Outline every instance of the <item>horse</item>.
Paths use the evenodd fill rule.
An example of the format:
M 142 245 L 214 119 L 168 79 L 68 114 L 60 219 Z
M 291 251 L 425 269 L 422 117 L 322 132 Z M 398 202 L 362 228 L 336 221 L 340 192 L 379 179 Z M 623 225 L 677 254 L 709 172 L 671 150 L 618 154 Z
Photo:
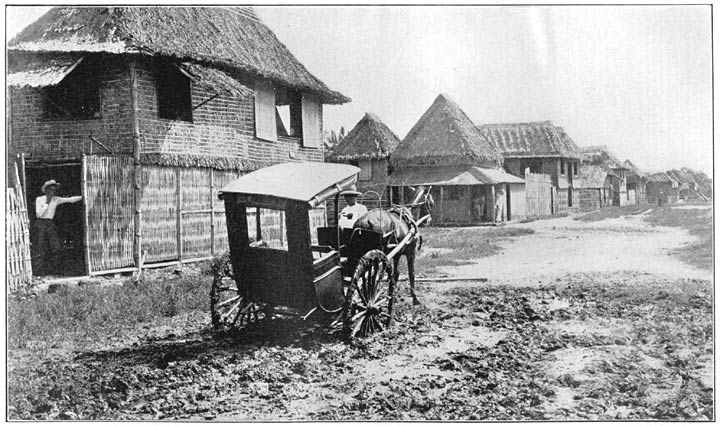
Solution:
M 410 231 L 411 227 L 415 226 L 414 221 L 429 214 L 435 202 L 430 193 L 430 188 L 426 191 L 422 185 L 416 188 L 412 188 L 414 192 L 411 203 L 406 205 L 393 205 L 389 210 L 381 209 L 374 209 L 363 215 L 355 222 L 353 229 L 367 230 L 379 233 L 387 237 L 392 242 L 398 243 L 403 240 Z M 393 259 L 394 267 L 394 279 L 397 283 L 399 276 L 399 261 L 401 256 L 405 256 L 408 269 L 408 276 L 410 284 L 410 290 L 414 305 L 421 304 L 415 293 L 415 270 L 414 265 L 416 251 L 422 248 L 422 238 L 418 233 L 410 241 Z M 417 212 L 417 217 L 413 217 L 413 212 Z

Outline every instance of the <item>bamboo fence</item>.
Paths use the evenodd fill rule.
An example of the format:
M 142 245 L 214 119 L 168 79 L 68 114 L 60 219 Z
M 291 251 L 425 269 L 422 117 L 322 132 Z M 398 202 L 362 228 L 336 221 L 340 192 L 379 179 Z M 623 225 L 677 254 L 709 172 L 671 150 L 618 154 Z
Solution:
M 10 292 L 15 292 L 32 281 L 32 273 L 28 214 L 24 194 L 18 180 L 17 179 L 16 188 L 6 188 L 6 263 L 7 281 Z
M 525 173 L 526 189 L 526 205 L 527 217 L 531 218 L 546 217 L 552 215 L 552 184 L 551 175 L 543 174 Z
M 85 199 L 87 211 L 87 226 L 86 233 L 89 267 L 91 271 L 103 271 L 133 265 L 133 238 L 134 234 L 133 211 L 134 205 L 133 182 L 133 162 L 131 157 L 112 157 L 86 156 L 85 161 Z

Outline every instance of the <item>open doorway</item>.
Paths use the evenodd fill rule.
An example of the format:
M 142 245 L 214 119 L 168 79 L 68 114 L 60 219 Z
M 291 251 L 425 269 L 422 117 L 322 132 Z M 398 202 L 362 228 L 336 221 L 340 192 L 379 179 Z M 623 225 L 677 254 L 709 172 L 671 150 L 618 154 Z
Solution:
M 511 221 L 512 216 L 511 207 L 511 188 L 510 184 L 506 184 L 506 190 L 505 188 L 506 198 L 506 221 Z
M 85 232 L 83 223 L 84 209 L 84 201 L 59 205 L 56 210 L 54 220 L 60 242 L 61 249 L 52 263 L 42 258 L 42 250 L 38 246 L 35 206 L 36 198 L 44 195 L 41 190 L 43 183 L 52 179 L 60 183 L 56 194 L 61 197 L 67 197 L 81 195 L 81 164 L 60 164 L 26 165 L 25 173 L 28 214 L 30 225 L 31 249 L 33 272 L 37 275 L 81 276 L 86 274 L 83 236 Z

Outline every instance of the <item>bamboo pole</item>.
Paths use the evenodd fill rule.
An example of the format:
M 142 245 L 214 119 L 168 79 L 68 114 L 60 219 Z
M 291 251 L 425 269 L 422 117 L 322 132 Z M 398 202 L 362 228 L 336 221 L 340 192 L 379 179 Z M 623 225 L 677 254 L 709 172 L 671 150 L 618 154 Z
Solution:
M 133 137 L 134 191 L 134 228 L 133 255 L 134 265 L 138 268 L 141 262 L 142 248 L 142 234 L 141 221 L 142 217 L 141 204 L 141 173 L 140 152 L 141 148 L 140 143 L 140 134 L 138 114 L 138 86 L 136 64 L 135 59 L 130 59 L 129 64 L 131 83 L 131 116 Z
M 176 171 L 176 234 L 177 256 L 178 261 L 182 263 L 182 195 L 181 172 L 181 168 L 177 166 Z
M 214 185 L 214 169 L 210 168 L 209 170 L 210 176 L 210 241 L 211 255 L 215 256 L 215 213 L 214 208 L 215 204 L 214 193 L 215 186 Z
M 84 249 L 85 269 L 86 275 L 90 276 L 92 273 L 90 262 L 90 241 L 88 225 L 89 206 L 87 200 L 87 157 L 83 154 L 82 159 L 81 186 L 81 194 L 83 198 L 83 237 Z

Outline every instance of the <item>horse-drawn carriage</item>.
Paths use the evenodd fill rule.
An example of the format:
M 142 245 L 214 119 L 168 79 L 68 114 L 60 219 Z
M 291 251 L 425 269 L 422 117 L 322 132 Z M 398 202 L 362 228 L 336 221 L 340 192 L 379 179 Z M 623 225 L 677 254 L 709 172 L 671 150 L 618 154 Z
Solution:
M 360 169 L 351 165 L 319 163 L 285 163 L 265 168 L 245 175 L 220 190 L 220 198 L 224 200 L 233 280 L 214 280 L 211 292 L 211 310 L 213 326 L 217 328 L 240 326 L 258 319 L 271 317 L 274 307 L 281 306 L 295 311 L 306 317 L 319 309 L 343 321 L 345 332 L 357 337 L 381 330 L 391 325 L 397 272 L 397 257 L 415 246 L 418 235 L 418 226 L 425 218 L 417 222 L 407 213 L 402 216 L 386 211 L 372 211 L 365 215 L 379 219 L 371 222 L 379 229 L 366 229 L 359 226 L 363 222 L 361 217 L 347 240 L 341 244 L 342 234 L 337 227 L 316 226 L 310 222 L 314 210 L 334 198 L 336 224 L 340 193 L 354 186 Z

